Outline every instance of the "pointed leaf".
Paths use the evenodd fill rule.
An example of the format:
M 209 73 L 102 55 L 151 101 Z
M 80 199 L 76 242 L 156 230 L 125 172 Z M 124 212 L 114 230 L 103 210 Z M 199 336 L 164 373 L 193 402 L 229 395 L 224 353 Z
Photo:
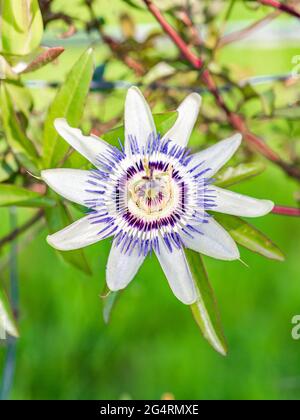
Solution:
M 86 99 L 88 94 L 93 72 L 93 64 L 92 49 L 85 51 L 72 68 L 69 74 L 67 75 L 66 80 L 58 92 L 49 110 L 44 129 L 44 142 L 43 159 L 45 168 L 56 167 L 61 163 L 69 148 L 67 143 L 59 136 L 54 127 L 54 120 L 57 118 L 66 118 L 69 124 L 75 127 L 79 126 L 80 120 L 82 116 Z
M 247 83 L 240 87 L 240 89 L 241 91 L 244 96 L 244 99 L 247 100 L 255 98 L 258 98 L 259 96 L 258 92 L 255 89 L 251 84 Z
M 260 174 L 265 170 L 266 166 L 261 162 L 252 162 L 250 163 L 243 163 L 238 165 L 234 167 L 230 166 L 225 168 L 218 173 L 215 177 L 216 181 L 215 180 L 215 185 L 222 187 L 227 187 L 238 183 L 244 181 L 248 179 L 256 176 Z
M 31 115 L 30 114 L 33 107 L 33 98 L 30 91 L 23 86 L 20 82 L 16 82 L 10 83 L 12 82 L 7 81 L 5 85 L 7 93 L 13 102 L 14 108 L 17 112 L 21 112 L 29 119 Z
M 178 116 L 178 112 L 177 111 L 173 111 L 171 112 L 167 112 L 153 115 L 154 120 L 157 131 L 160 135 L 164 135 L 166 133 L 170 130 L 176 121 Z
M 1 83 L 0 90 L 0 97 L 1 115 L 3 127 L 6 139 L 15 156 L 21 164 L 31 172 L 37 173 L 37 164 L 38 156 L 34 146 L 30 140 L 27 137 L 14 109 L 13 104 L 5 83 Z
M 272 89 L 270 89 L 262 93 L 261 94 L 261 98 L 264 111 L 267 116 L 269 116 L 273 115 L 275 109 L 276 99 L 275 91 Z
M 51 207 L 55 206 L 56 202 L 50 198 L 41 195 L 33 191 L 15 185 L 5 184 L 0 184 L 0 207 L 12 206 L 25 207 L 33 207 L 44 208 Z
M 108 143 L 115 147 L 120 147 L 119 139 L 124 145 L 124 126 L 120 126 L 108 131 L 100 137 Z
M 14 174 L 18 171 L 18 165 L 12 153 L 8 153 L 1 159 L 0 164 L 0 183 L 6 181 Z
M 259 254 L 267 258 L 280 261 L 284 261 L 285 258 L 283 253 L 281 251 L 267 236 L 262 233 L 249 223 L 238 217 L 229 215 L 221 214 L 214 214 L 214 218 L 227 230 L 235 241 L 239 244 L 250 250 Z
M 159 63 L 150 69 L 148 73 L 144 76 L 143 81 L 144 83 L 149 85 L 156 82 L 159 79 L 165 78 L 175 74 L 176 71 L 174 67 L 165 62 L 159 62 Z
M 213 290 L 209 282 L 208 275 L 205 268 L 202 257 L 196 252 L 186 249 L 185 251 L 187 260 L 198 292 L 198 298 L 197 302 L 191 305 L 191 309 L 196 322 L 205 338 L 215 350 L 223 356 L 227 356 L 227 346 L 221 325 L 220 318 Z
M 4 57 L 0 55 L 0 80 L 7 80 L 5 79 L 13 80 L 17 80 L 18 76 L 16 75 L 8 62 Z
M 38 0 L 0 0 L 0 8 L 1 12 L 0 17 L 0 26 L 1 30 L 0 35 L 0 50 L 2 54 L 15 55 L 26 55 L 38 47 L 41 41 L 43 34 L 43 21 L 39 6 Z
M 123 2 L 127 4 L 133 8 L 141 11 L 145 10 L 140 6 L 141 5 L 136 4 L 136 2 L 132 0 L 123 0 Z

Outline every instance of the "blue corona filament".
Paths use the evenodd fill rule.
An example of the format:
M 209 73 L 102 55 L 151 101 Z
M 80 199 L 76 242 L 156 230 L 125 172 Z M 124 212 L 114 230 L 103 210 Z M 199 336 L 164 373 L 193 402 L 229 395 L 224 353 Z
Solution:
M 114 235 L 114 242 L 121 252 L 130 255 L 134 252 L 145 256 L 154 251 L 159 253 L 159 236 L 163 239 L 170 252 L 175 248 L 179 249 L 185 246 L 184 241 L 185 237 L 193 238 L 197 235 L 202 235 L 201 229 L 195 227 L 202 223 L 208 223 L 210 215 L 206 212 L 213 209 L 215 205 L 215 197 L 210 187 L 213 181 L 209 176 L 210 168 L 206 167 L 205 161 L 194 166 L 190 150 L 175 143 L 168 139 L 162 140 L 160 135 L 150 134 L 145 146 L 140 147 L 135 136 L 129 136 L 128 157 L 120 140 L 120 149 L 116 147 L 110 147 L 107 152 L 97 157 L 97 169 L 91 170 L 86 183 L 86 191 L 94 194 L 95 198 L 86 201 L 85 205 L 91 209 L 89 216 L 90 224 L 99 225 L 99 235 L 106 237 Z

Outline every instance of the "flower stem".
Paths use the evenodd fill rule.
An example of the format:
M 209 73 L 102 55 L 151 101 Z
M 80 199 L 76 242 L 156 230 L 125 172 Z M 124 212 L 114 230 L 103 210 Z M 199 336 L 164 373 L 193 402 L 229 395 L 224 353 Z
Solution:
M 9 336 L 6 356 L 4 365 L 2 382 L 0 392 L 0 400 L 5 400 L 9 399 L 13 383 L 15 371 L 16 361 L 16 339 Z M 10 290 L 11 302 L 14 316 L 18 319 L 19 301 L 18 273 L 17 256 L 18 252 L 16 239 L 11 243 L 10 258 Z M 10 224 L 12 229 L 17 229 L 17 219 L 16 208 L 12 207 L 10 210 Z
M 296 217 L 300 217 L 300 208 L 287 207 L 283 206 L 275 206 L 272 212 L 274 214 L 288 216 Z
M 284 4 L 279 1 L 275 0 L 256 0 L 260 3 L 264 5 L 272 7 L 276 9 L 287 13 L 295 17 L 300 18 L 300 13 L 291 6 Z

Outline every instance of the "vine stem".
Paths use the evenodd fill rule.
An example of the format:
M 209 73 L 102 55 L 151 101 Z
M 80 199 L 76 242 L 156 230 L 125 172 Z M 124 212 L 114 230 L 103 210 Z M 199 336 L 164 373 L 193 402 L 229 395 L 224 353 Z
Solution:
M 274 11 L 268 15 L 257 21 L 247 27 L 235 32 L 229 34 L 220 39 L 217 45 L 219 49 L 229 45 L 230 44 L 236 42 L 238 42 L 251 35 L 256 30 L 261 28 L 270 23 L 275 19 L 281 14 L 278 10 Z
M 297 18 L 300 18 L 300 12 L 299 12 L 291 6 L 284 4 L 277 0 L 257 0 L 258 2 L 264 5 L 269 6 L 281 11 L 289 14 Z
M 196 70 L 202 70 L 200 76 L 202 81 L 214 97 L 218 105 L 225 113 L 228 120 L 235 129 L 242 133 L 245 139 L 250 146 L 269 160 L 276 164 L 288 175 L 300 181 L 300 172 L 298 168 L 283 161 L 261 138 L 250 131 L 247 126 L 242 116 L 230 110 L 226 104 L 210 72 L 207 68 L 203 70 L 204 62 L 203 60 L 194 54 L 186 43 L 172 26 L 167 21 L 157 6 L 150 0 L 143 0 L 148 9 L 161 26 L 165 32 L 179 49 L 183 55 Z
M 127 67 L 131 69 L 135 72 L 137 76 L 141 76 L 145 74 L 145 70 L 143 65 L 133 58 L 124 53 L 120 47 L 120 44 L 111 37 L 104 33 L 102 26 L 98 21 L 97 17 L 94 11 L 92 1 L 86 1 L 86 4 L 89 10 L 90 15 L 93 23 L 93 27 L 97 30 L 100 36 L 103 41 L 108 47 L 114 55 L 121 59 L 127 66 Z
M 300 208 L 287 207 L 283 206 L 275 206 L 272 212 L 274 214 L 288 216 L 296 217 L 300 217 Z
M 167 21 L 162 14 L 157 6 L 150 0 L 144 0 L 145 3 L 149 11 L 152 13 L 163 29 L 177 46 L 182 53 L 185 58 L 197 69 L 201 69 L 203 65 L 203 60 L 191 51 L 185 42 L 177 32 Z
M 16 339 L 9 336 L 6 356 L 4 364 L 2 383 L 0 391 L 0 400 L 5 400 L 9 399 L 14 379 L 16 363 Z M 18 254 L 17 241 L 15 240 L 11 242 L 10 257 L 10 290 L 11 302 L 14 316 L 17 320 L 19 309 L 19 297 L 18 274 L 18 269 L 17 258 Z M 10 225 L 13 230 L 17 228 L 17 213 L 15 207 L 11 207 L 9 211 L 10 217 Z
M 7 235 L 0 239 L 0 249 L 5 245 L 16 239 L 18 236 L 24 233 L 30 228 L 34 225 L 42 218 L 44 214 L 44 210 L 39 210 L 34 216 L 22 225 L 20 227 L 16 227 Z

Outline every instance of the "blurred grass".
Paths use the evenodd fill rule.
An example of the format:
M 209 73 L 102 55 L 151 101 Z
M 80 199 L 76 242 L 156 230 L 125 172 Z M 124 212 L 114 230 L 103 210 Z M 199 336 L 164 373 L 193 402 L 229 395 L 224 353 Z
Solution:
M 214 353 L 200 335 L 189 310 L 174 298 L 156 260 L 148 259 L 136 278 L 123 294 L 108 326 L 102 320 L 100 293 L 104 284 L 105 267 L 110 245 L 109 241 L 92 246 L 87 250 L 94 274 L 90 279 L 63 263 L 45 241 L 46 231 L 41 232 L 21 251 L 19 264 L 21 296 L 20 339 L 18 343 L 17 373 L 11 398 L 19 399 L 117 399 L 126 394 L 138 399 L 159 399 L 165 391 L 173 393 L 177 399 L 298 399 L 300 395 L 300 343 L 291 339 L 291 318 L 300 311 L 300 268 L 299 264 L 300 242 L 300 220 L 271 215 L 254 221 L 255 225 L 268 234 L 288 256 L 285 263 L 271 262 L 242 249 L 242 258 L 250 267 L 244 267 L 240 262 L 228 263 L 205 259 L 218 300 L 230 351 L 228 358 L 224 359 Z M 288 48 L 266 50 L 250 48 L 242 55 L 239 49 L 227 48 L 220 58 L 243 67 L 248 75 L 280 73 L 290 71 L 291 58 L 298 49 Z M 240 191 L 258 197 L 267 197 L 281 204 L 293 204 L 292 197 L 295 186 L 294 182 L 284 177 L 278 169 L 270 167 L 263 175 L 236 188 Z M 82 50 L 76 48 L 65 51 L 57 67 L 50 67 L 35 74 L 34 78 L 62 80 L 66 71 Z M 117 109 L 121 109 L 125 91 L 101 96 L 98 112 L 102 119 L 109 119 Z M 5 234 L 8 229 L 8 211 L 0 209 L 0 234 Z M 45 90 L 35 90 L 34 95 L 39 108 L 43 108 L 45 103 Z M 124 69 L 114 65 L 109 68 L 108 77 L 112 79 L 124 73 Z M 97 63 L 106 55 L 102 47 L 96 51 Z M 18 212 L 21 219 L 27 217 L 30 212 L 22 210 Z M 50 102 L 53 92 L 47 89 L 46 101 Z M 0 348 L 1 367 L 5 350 Z

